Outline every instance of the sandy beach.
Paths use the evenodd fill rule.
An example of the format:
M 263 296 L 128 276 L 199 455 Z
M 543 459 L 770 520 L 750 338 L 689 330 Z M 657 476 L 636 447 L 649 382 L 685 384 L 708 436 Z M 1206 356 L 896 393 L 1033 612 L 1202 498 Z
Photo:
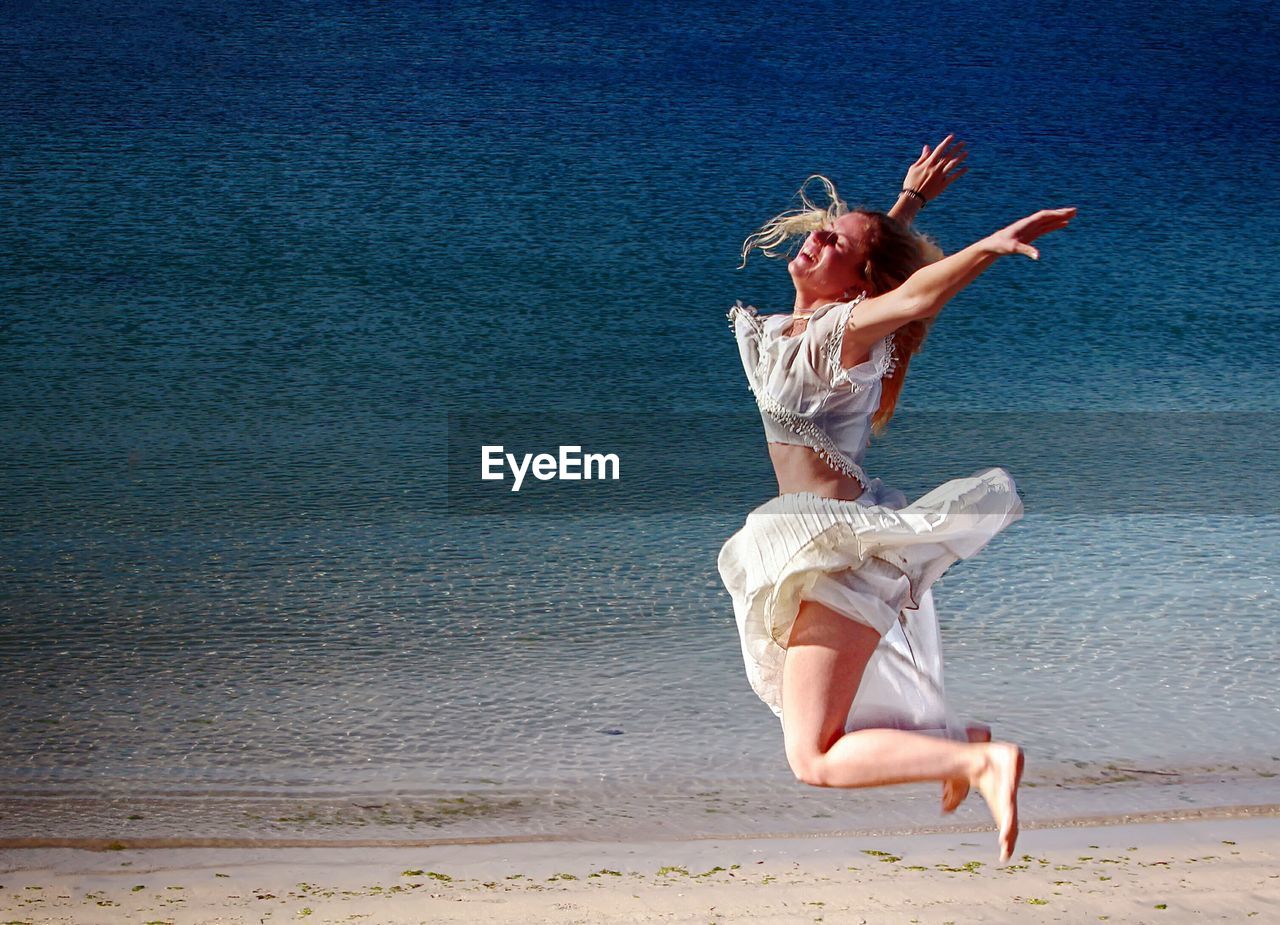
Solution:
M 1272 808 L 1178 821 L 1079 825 L 1025 829 L 1012 862 L 997 864 L 992 831 L 904 835 L 718 839 L 652 842 L 531 841 L 429 846 L 293 847 L 236 846 L 99 850 L 64 848 L 7 849 L 0 853 L 0 919 L 7 923 L 165 923 L 171 925 L 280 922 L 469 923 L 703 922 L 1084 922 L 1276 921 L 1280 913 L 1280 817 Z

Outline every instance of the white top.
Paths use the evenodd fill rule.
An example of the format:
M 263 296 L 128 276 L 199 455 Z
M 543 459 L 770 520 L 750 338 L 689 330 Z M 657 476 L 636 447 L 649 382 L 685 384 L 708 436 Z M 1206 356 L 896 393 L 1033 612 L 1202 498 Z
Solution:
M 873 345 L 868 360 L 846 369 L 840 365 L 844 333 L 850 313 L 866 294 L 850 302 L 830 303 L 815 310 L 802 333 L 792 336 L 783 336 L 791 321 L 789 314 L 760 315 L 754 307 L 738 302 L 728 312 L 750 388 L 760 409 L 767 441 L 808 446 L 816 450 L 833 469 L 856 479 L 865 487 L 872 486 L 861 465 L 870 438 L 872 417 L 879 407 L 882 379 L 892 371 L 896 362 L 892 333 Z

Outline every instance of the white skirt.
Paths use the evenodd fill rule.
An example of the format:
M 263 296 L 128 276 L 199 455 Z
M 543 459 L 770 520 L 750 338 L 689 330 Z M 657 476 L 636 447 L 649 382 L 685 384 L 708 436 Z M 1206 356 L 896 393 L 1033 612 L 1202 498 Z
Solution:
M 975 555 L 997 534 L 1022 516 L 1023 509 L 1010 473 L 994 466 L 942 484 L 913 503 L 878 479 L 853 502 L 830 499 L 806 492 L 780 495 L 750 512 L 744 526 L 723 545 L 718 560 L 719 573 L 731 594 L 749 683 L 757 695 L 782 719 L 781 690 L 785 648 L 802 599 L 815 600 L 875 629 L 882 638 L 868 665 L 846 721 L 846 730 L 876 727 L 913 729 L 965 740 L 964 724 L 946 706 L 940 640 L 930 587 L 955 562 Z

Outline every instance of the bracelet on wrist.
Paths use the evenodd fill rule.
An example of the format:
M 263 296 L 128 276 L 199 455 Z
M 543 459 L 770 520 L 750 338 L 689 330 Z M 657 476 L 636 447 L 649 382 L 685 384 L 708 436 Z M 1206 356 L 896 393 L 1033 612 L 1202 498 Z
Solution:
M 899 195 L 909 195 L 913 198 L 918 201 L 921 207 L 926 206 L 928 201 L 918 190 L 908 187 L 904 187 Z

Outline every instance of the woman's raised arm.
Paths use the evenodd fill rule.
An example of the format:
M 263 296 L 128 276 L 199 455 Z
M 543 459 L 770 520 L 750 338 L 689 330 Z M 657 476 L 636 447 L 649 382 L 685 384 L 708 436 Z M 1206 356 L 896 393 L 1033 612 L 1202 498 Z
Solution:
M 927 144 L 923 146 L 920 156 L 908 169 L 899 198 L 887 214 L 909 226 L 915 216 L 924 205 L 938 196 L 952 183 L 966 172 L 968 168 L 959 166 L 967 156 L 964 140 L 952 144 L 955 135 L 949 134 L 931 151 Z
M 844 337 L 841 362 L 845 367 L 851 365 L 877 341 L 911 321 L 930 318 L 938 314 L 946 303 L 1001 256 L 1019 254 L 1038 260 L 1039 252 L 1031 243 L 1046 233 L 1066 227 L 1078 211 L 1073 207 L 1041 211 L 1022 219 L 958 252 L 926 266 L 915 272 L 899 287 L 881 295 L 864 300 L 850 315 Z

